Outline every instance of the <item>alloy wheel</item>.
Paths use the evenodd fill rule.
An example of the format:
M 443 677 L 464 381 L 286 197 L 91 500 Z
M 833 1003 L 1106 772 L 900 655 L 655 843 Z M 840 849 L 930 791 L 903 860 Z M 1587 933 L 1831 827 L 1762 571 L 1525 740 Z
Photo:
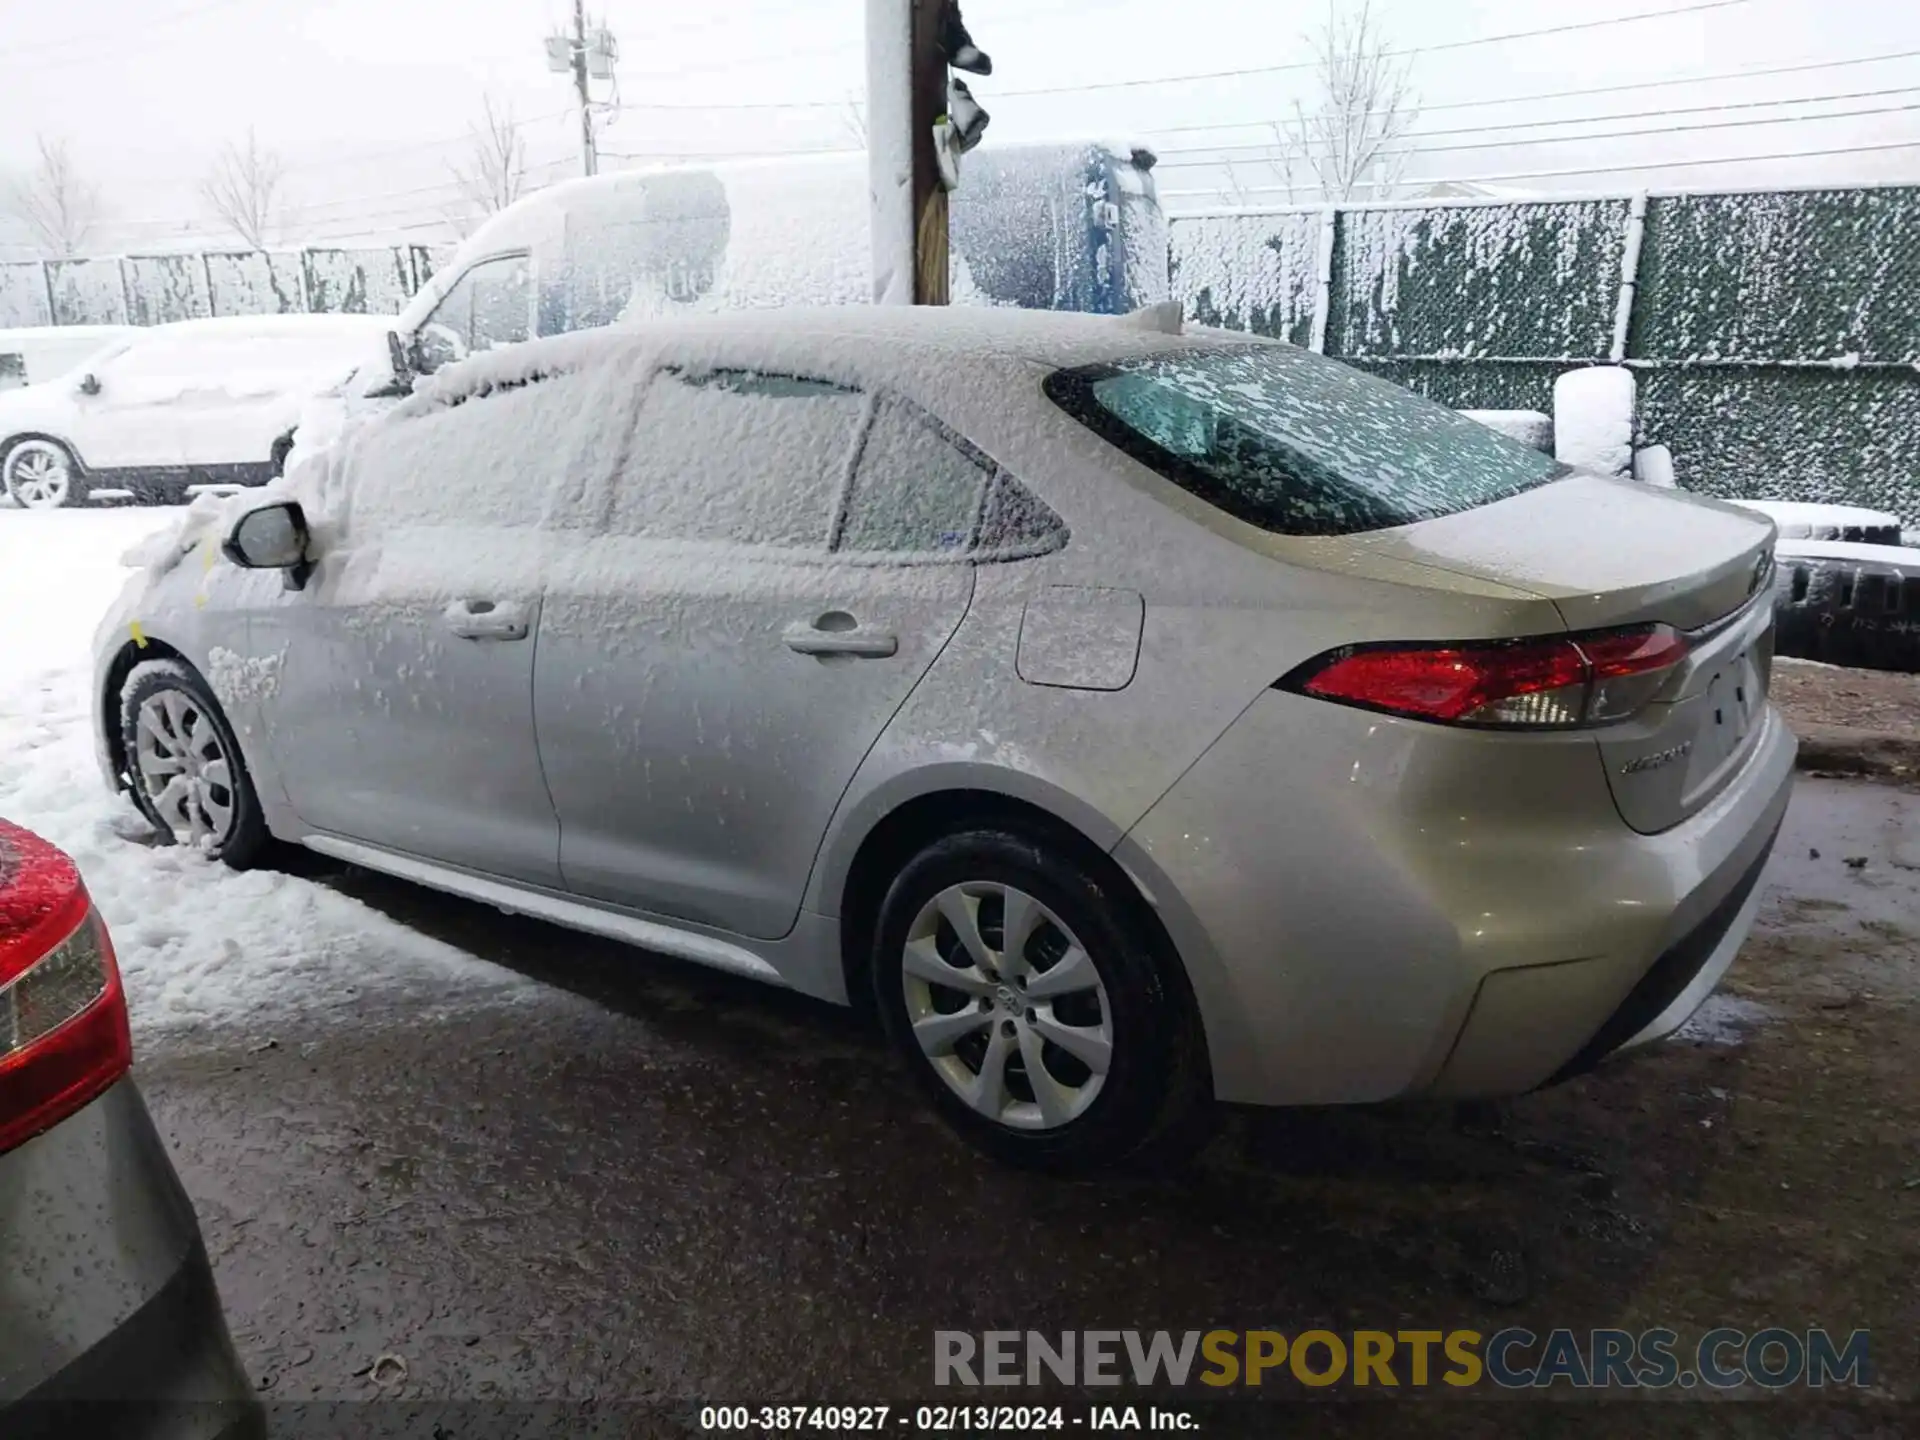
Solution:
M 66 455 L 57 447 L 42 441 L 28 441 L 16 447 L 7 461 L 7 489 L 17 502 L 27 509 L 51 509 L 65 505 L 71 493 L 71 465 Z
M 1112 1063 L 1114 1029 L 1107 994 L 1095 964 L 1072 931 L 1037 898 L 1009 884 L 982 882 L 947 886 L 921 908 L 907 934 L 901 966 L 907 1016 L 920 1050 L 947 1086 L 976 1112 L 997 1123 L 1020 1130 L 1054 1130 L 1081 1117 L 1099 1095 Z
M 153 809 L 177 842 L 215 850 L 232 834 L 236 814 L 231 759 L 212 720 L 193 697 L 180 690 L 160 690 L 141 702 L 136 715 L 137 777 Z

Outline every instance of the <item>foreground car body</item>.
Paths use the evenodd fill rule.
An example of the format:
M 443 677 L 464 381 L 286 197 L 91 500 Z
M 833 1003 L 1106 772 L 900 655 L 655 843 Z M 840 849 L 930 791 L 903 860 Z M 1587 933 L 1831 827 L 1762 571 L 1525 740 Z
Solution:
M 187 321 L 128 331 L 54 381 L 0 393 L 0 488 L 27 508 L 54 508 L 90 498 L 182 498 L 192 486 L 258 485 L 279 472 L 304 398 L 348 372 L 383 332 L 379 317 L 294 315 Z
M 870 996 L 948 1118 L 1003 1155 L 1055 1164 L 1122 1153 L 1182 1124 L 1196 1096 L 1275 1105 L 1523 1091 L 1672 1030 L 1710 990 L 1750 924 L 1757 875 L 1787 799 L 1794 743 L 1769 706 L 1768 522 L 1728 508 L 1577 474 L 1425 401 L 1288 347 L 1081 317 L 863 312 L 736 317 L 536 344 L 457 367 L 326 454 L 242 522 L 175 536 L 99 634 L 102 766 L 167 830 L 243 864 L 269 833 L 431 885 L 845 1001 Z
M 0 1232 L 8 1262 L 0 1290 L 0 1432 L 12 1435 L 240 1436 L 258 1433 L 258 1408 L 233 1352 L 195 1217 L 131 1077 L 125 1008 L 110 943 L 67 857 L 25 832 L 0 822 Z

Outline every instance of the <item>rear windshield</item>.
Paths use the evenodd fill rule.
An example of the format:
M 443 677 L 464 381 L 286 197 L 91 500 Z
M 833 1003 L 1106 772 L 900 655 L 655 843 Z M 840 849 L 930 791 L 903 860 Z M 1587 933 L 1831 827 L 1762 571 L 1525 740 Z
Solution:
M 1266 345 L 1192 350 L 1057 372 L 1046 381 L 1047 394 L 1075 418 L 1184 489 L 1247 523 L 1284 535 L 1336 535 L 1410 524 L 1489 504 L 1559 477 L 1567 467 L 1478 423 L 1400 387 L 1292 346 Z

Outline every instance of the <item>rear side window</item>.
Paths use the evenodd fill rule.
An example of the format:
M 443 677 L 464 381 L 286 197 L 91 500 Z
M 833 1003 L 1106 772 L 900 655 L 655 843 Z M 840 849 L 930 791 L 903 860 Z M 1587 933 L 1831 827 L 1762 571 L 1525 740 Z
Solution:
M 1438 404 L 1334 361 L 1291 347 L 1275 345 L 1190 350 L 1058 372 L 1045 382 L 1049 397 L 1089 428 L 1184 489 L 1241 520 L 1278 535 L 1335 535 L 1407 525 L 1489 504 L 1559 477 L 1567 467 Z
M 612 533 L 690 540 L 825 549 L 841 482 L 864 414 L 862 392 L 822 381 L 741 371 L 721 371 L 700 375 L 663 370 L 651 383 L 643 400 L 633 442 L 615 488 L 608 527 Z
M 990 480 L 985 460 L 941 433 L 933 423 L 898 399 L 881 399 L 856 465 L 845 518 L 836 548 L 861 551 L 961 553 L 971 548 Z

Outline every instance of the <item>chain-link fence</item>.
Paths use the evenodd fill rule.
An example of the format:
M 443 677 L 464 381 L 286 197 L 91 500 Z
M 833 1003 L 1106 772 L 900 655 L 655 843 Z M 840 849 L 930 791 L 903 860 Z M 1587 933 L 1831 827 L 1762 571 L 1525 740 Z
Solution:
M 0 263 L 0 329 L 58 325 L 128 324 L 147 325 L 214 316 L 286 313 L 397 313 L 433 271 L 433 253 L 421 245 L 369 248 L 314 248 L 285 252 L 210 252 Z
M 1920 187 L 1889 187 L 1552 201 L 1395 204 L 1175 217 L 1170 228 L 1173 290 L 1196 320 L 1306 343 L 1459 407 L 1551 409 L 1552 380 L 1566 368 L 1622 362 L 1638 372 L 1643 435 L 1672 448 L 1682 486 L 1718 496 L 1848 502 L 1891 511 L 1920 526 Z

